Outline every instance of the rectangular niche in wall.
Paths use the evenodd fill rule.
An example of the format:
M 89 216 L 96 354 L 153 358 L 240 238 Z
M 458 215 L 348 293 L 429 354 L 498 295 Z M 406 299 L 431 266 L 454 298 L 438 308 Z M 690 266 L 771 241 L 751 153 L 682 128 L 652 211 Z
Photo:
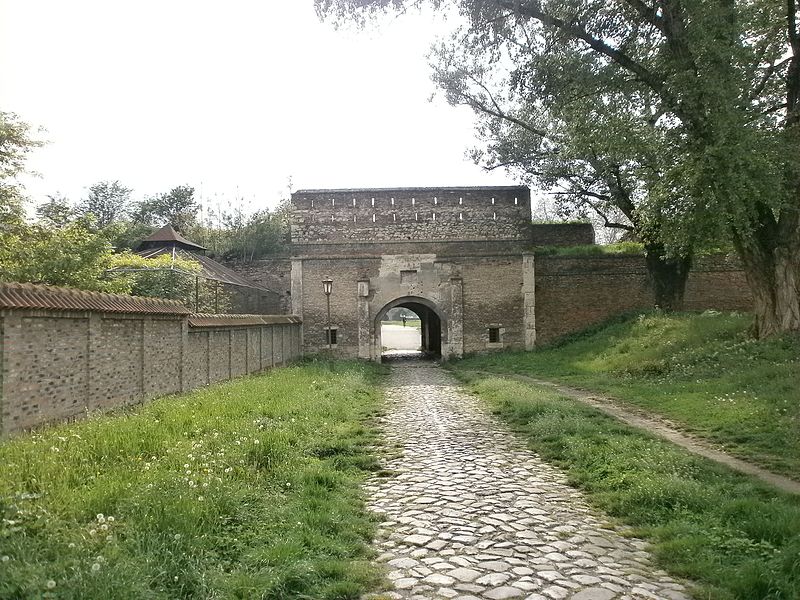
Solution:
M 415 284 L 417 281 L 417 270 L 401 270 L 400 272 L 401 284 Z

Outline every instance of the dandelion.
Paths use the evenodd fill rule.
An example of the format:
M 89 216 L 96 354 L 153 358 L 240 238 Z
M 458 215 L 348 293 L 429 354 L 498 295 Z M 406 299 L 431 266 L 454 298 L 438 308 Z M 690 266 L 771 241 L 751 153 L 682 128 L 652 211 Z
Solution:
M 260 443 L 258 439 L 255 439 L 254 442 L 255 445 L 259 445 Z
M 103 523 L 105 522 L 105 518 L 103 514 L 102 513 L 98 513 L 100 514 L 97 514 L 96 518 L 99 523 Z
M 10 558 L 8 555 L 3 555 L 1 559 L 0 557 L 0 562 L 6 563 L 7 562 L 11 559 Z
M 113 535 L 107 535 L 106 537 L 106 541 L 109 542 L 111 542 L 113 539 Z
M 89 535 L 92 536 L 96 535 L 97 531 L 95 529 L 91 529 L 90 531 L 89 529 Z
M 175 541 L 180 540 L 181 536 L 181 534 L 177 533 L 173 536 Z
M 198 495 L 198 501 L 204 501 L 204 496 L 200 495 L 199 497 Z
M 73 549 L 77 546 L 76 545 L 74 542 L 72 542 L 68 544 L 68 548 Z
M 91 571 L 97 573 L 95 572 L 99 572 L 101 568 L 101 565 L 98 563 L 93 563 L 91 567 Z
M 52 589 L 56 587 L 56 582 L 53 580 L 49 580 L 46 582 L 46 586 L 48 589 Z
M 103 531 L 107 531 L 108 529 L 108 525 L 105 523 L 103 523 L 100 527 L 101 530 Z
M 115 518 L 113 516 L 110 516 L 106 518 L 109 523 L 113 523 L 115 520 Z

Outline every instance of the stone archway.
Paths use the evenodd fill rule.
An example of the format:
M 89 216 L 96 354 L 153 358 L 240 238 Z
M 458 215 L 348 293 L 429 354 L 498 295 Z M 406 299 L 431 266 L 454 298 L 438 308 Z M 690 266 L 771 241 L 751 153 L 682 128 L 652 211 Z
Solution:
M 406 296 L 394 300 L 386 304 L 378 311 L 372 324 L 374 344 L 373 359 L 380 360 L 382 352 L 381 331 L 381 322 L 383 318 L 390 309 L 398 307 L 408 308 L 420 317 L 421 325 L 421 348 L 424 353 L 438 357 L 442 356 L 442 342 L 446 341 L 447 335 L 446 319 L 439 308 L 431 301 L 425 298 L 414 296 Z

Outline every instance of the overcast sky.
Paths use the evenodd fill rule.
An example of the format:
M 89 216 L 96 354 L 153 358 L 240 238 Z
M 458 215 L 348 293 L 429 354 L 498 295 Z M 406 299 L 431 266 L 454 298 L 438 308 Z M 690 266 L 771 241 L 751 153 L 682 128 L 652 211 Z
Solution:
M 29 163 L 42 177 L 25 182 L 35 201 L 58 191 L 77 201 L 96 180 L 117 179 L 133 189 L 137 198 L 189 183 L 201 191 L 206 204 L 232 200 L 238 190 L 249 210 L 274 205 L 285 191 L 290 176 L 295 188 L 512 184 L 502 172 L 486 173 L 464 157 L 473 143 L 473 116 L 467 108 L 451 108 L 440 97 L 429 103 L 433 91 L 426 55 L 434 36 L 447 26 L 439 17 L 415 14 L 390 19 L 375 31 L 336 31 L 330 24 L 317 21 L 312 0 L 284 1 L 0 0 L 0 110 L 16 112 L 27 122 L 46 128 L 47 146 L 35 152 Z

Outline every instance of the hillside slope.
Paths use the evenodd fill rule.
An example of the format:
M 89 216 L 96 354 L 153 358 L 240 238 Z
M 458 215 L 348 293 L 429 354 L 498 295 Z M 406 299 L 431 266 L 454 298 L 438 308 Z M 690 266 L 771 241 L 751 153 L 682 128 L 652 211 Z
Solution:
M 749 316 L 709 312 L 699 314 L 676 314 L 649 313 L 616 321 L 571 337 L 558 345 L 533 352 L 512 352 L 467 358 L 452 365 L 456 370 L 483 370 L 531 375 L 597 391 L 666 418 L 682 428 L 708 440 L 736 455 L 793 478 L 800 479 L 800 336 L 790 336 L 760 341 L 748 336 Z

